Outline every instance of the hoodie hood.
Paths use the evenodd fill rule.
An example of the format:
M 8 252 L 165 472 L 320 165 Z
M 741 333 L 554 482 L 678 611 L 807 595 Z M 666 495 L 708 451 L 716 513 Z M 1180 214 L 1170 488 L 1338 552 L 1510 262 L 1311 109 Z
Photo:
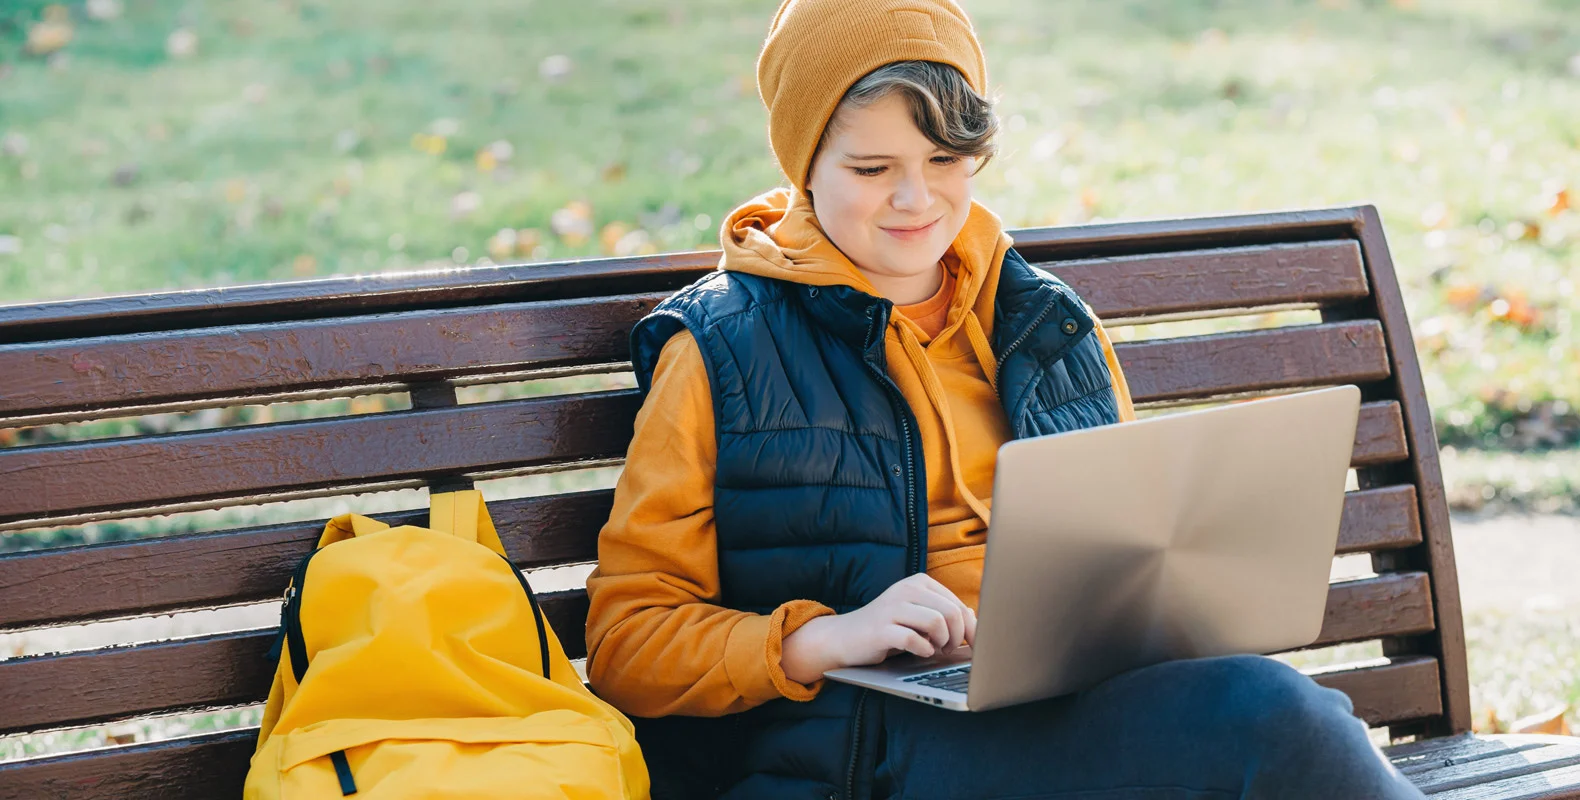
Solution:
M 1012 243 L 997 215 L 973 200 L 964 226 L 942 258 L 944 266 L 955 274 L 955 289 L 943 328 L 934 338 L 902 313 L 891 313 L 884 339 L 888 372 L 918 418 L 928 477 L 929 518 L 947 520 L 952 528 L 969 533 L 985 530 L 991 515 L 985 496 L 990 492 L 997 444 L 1010 438 L 1007 423 L 996 394 L 996 361 L 990 345 L 997 289 L 1004 256 Z M 781 188 L 757 196 L 732 212 L 721 227 L 722 269 L 814 286 L 847 286 L 877 297 L 875 288 L 823 231 L 805 194 Z M 966 434 L 958 432 L 954 406 L 961 407 Z M 973 448 L 963 461 L 962 445 Z
M 730 213 L 721 227 L 721 269 L 815 286 L 847 286 L 876 297 L 878 291 L 824 232 L 806 195 L 787 188 L 776 188 L 749 200 Z M 955 272 L 957 285 L 948 323 L 951 327 L 966 310 L 974 311 L 985 331 L 991 333 L 993 303 L 1003 256 L 1013 243 L 998 217 L 982 204 L 973 201 L 965 224 L 944 256 L 946 266 Z M 890 325 L 909 323 L 896 315 Z

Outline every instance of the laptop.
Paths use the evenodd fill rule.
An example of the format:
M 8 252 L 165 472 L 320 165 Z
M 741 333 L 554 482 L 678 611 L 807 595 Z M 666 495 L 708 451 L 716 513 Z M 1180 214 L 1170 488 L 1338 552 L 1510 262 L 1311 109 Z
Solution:
M 999 450 L 975 640 L 951 656 L 931 660 L 904 655 L 878 665 L 834 670 L 824 676 L 951 710 L 982 711 L 1074 693 L 1122 672 L 1169 660 L 1244 653 L 1270 653 L 1314 642 L 1322 624 L 1360 404 L 1359 388 L 1347 385 L 1009 442 Z

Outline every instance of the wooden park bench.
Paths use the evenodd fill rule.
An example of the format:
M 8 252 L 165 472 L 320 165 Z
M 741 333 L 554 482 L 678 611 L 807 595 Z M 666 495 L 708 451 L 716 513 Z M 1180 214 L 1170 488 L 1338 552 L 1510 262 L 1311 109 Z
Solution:
M 0 428 L 311 398 L 409 392 L 410 410 L 0 448 L 0 530 L 9 532 L 290 499 L 490 481 L 505 476 L 617 464 L 625 452 L 638 404 L 633 389 L 573 392 L 576 380 L 541 385 L 563 393 L 461 403 L 456 387 L 628 370 L 627 330 L 662 298 L 715 266 L 717 252 L 465 269 L 0 307 Z M 1365 392 L 1353 457 L 1358 489 L 1348 492 L 1337 554 L 1369 554 L 1374 575 L 1333 583 L 1317 648 L 1380 640 L 1383 658 L 1315 671 L 1316 679 L 1351 696 L 1358 716 L 1392 736 L 1391 758 L 1434 798 L 1580 798 L 1580 739 L 1472 736 L 1464 638 L 1449 519 L 1432 423 L 1397 279 L 1375 209 L 1361 208 L 1022 230 L 1014 233 L 1020 253 L 1069 282 L 1111 326 L 1302 309 L 1308 314 L 1258 318 L 1297 324 L 1122 342 L 1117 347 L 1138 404 L 1150 407 L 1202 404 L 1316 386 L 1355 383 Z M 0 632 L 270 601 L 279 596 L 295 563 L 311 548 L 324 522 L 306 521 L 0 555 Z M 269 689 L 271 628 L 0 661 L 0 734 L 18 734 L 259 703 Z M 0 763 L 0 798 L 221 798 L 238 797 L 256 732 L 242 729 Z M 601 489 L 489 499 L 514 562 L 526 571 L 591 561 L 612 493 Z M 581 650 L 586 600 L 581 589 L 547 593 L 544 606 L 573 657 Z M 424 511 L 383 514 L 383 518 L 422 524 Z

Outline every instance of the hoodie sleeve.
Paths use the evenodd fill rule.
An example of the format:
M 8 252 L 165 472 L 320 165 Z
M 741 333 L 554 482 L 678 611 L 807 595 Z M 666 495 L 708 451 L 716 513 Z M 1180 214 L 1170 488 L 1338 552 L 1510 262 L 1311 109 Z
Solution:
M 711 393 L 705 364 L 693 337 L 684 331 L 665 345 L 656 366 L 651 391 L 638 414 L 624 470 L 615 489 L 612 515 L 598 537 L 599 565 L 587 582 L 590 606 L 587 630 L 588 678 L 599 695 L 629 714 L 648 717 L 676 714 L 716 716 L 742 711 L 780 697 L 810 701 L 822 684 L 803 685 L 787 679 L 780 664 L 783 639 L 813 618 L 835 612 L 810 600 L 791 601 L 765 616 L 716 606 L 721 595 L 713 507 L 716 444 Z
M 1134 408 L 1129 386 L 1111 340 L 1103 325 L 1091 311 L 1088 305 L 1087 310 L 1095 321 L 1094 329 L 1100 341 L 1108 368 L 1111 374 L 1116 398 L 1118 402 L 1120 422 L 1130 422 L 1136 419 Z

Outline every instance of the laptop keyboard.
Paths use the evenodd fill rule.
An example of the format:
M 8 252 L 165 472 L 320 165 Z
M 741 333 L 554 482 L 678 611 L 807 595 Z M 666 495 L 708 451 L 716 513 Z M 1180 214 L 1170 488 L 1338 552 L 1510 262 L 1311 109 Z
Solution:
M 971 665 L 967 664 L 962 666 L 904 678 L 904 682 L 913 683 L 931 688 L 962 693 L 966 693 L 969 682 Z

